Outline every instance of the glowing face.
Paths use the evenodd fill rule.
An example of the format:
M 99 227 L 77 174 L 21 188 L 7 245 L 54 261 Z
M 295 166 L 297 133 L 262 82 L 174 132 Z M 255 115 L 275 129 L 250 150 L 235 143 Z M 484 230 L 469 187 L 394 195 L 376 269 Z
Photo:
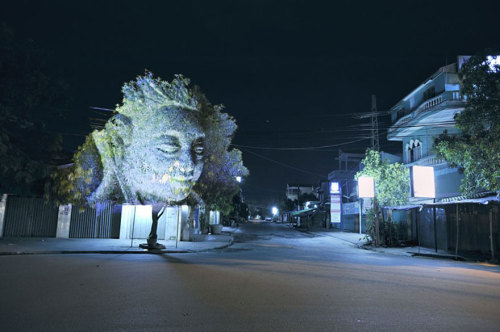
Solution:
M 130 143 L 125 149 L 123 163 L 122 173 L 130 190 L 146 201 L 180 201 L 188 196 L 192 188 L 200 176 L 203 168 L 204 134 L 198 121 L 195 112 L 173 107 L 165 107 L 160 112 L 156 112 L 153 116 L 134 121 Z

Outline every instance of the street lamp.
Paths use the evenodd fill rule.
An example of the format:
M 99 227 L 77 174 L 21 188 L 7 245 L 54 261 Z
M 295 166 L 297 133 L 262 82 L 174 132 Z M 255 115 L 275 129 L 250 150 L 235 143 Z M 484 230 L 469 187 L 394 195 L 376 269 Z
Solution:
M 369 176 L 362 176 L 358 178 L 358 198 L 373 198 L 374 210 L 374 218 L 376 238 L 375 240 L 376 246 L 378 246 L 379 240 L 379 231 L 378 222 L 377 207 L 375 193 L 375 189 L 374 178 Z M 361 231 L 361 209 L 360 211 L 360 233 Z
M 411 174 L 411 192 L 413 197 L 426 198 L 432 198 L 434 204 L 436 201 L 434 168 L 431 166 L 412 166 L 410 170 Z M 437 237 L 436 214 L 436 206 L 432 204 L 433 210 L 434 241 L 435 248 L 435 252 L 437 252 Z
M 235 178 L 238 183 L 241 183 L 242 179 L 242 177 L 240 176 L 236 176 Z
M 276 216 L 277 215 L 279 210 L 278 209 L 277 207 L 273 206 L 271 210 L 271 211 L 273 215 L 274 216 Z

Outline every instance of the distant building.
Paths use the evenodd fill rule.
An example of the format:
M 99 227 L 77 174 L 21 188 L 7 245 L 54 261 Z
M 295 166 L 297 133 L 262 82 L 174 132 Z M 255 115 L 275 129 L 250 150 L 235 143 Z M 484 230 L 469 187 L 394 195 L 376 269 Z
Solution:
M 447 130 L 449 134 L 458 134 L 459 130 L 455 126 L 454 116 L 465 108 L 465 100 L 461 97 L 458 73 L 459 68 L 469 57 L 459 57 L 458 62 L 440 68 L 426 80 L 390 109 L 392 123 L 388 131 L 387 139 L 391 141 L 398 141 L 402 142 L 403 161 L 407 167 L 415 165 L 430 166 L 434 167 L 437 198 L 451 197 L 459 195 L 461 176 L 456 168 L 449 168 L 445 161 L 437 158 L 433 152 L 434 139 Z
M 307 193 L 315 195 L 317 198 L 317 193 L 315 189 L 315 186 L 311 184 L 287 184 L 286 197 L 291 200 L 298 200 L 299 196 Z

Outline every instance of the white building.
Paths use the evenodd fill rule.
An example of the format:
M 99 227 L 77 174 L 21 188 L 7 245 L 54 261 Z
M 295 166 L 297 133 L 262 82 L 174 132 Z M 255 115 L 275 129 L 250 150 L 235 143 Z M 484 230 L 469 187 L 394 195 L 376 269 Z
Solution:
M 308 193 L 311 194 L 315 195 L 317 198 L 317 194 L 314 185 L 306 184 L 287 184 L 286 197 L 292 201 L 297 200 L 300 195 Z
M 403 161 L 406 166 L 421 165 L 434 167 L 437 198 L 450 197 L 460 195 L 459 188 L 462 176 L 456 168 L 450 168 L 445 161 L 437 158 L 433 150 L 434 140 L 446 130 L 450 134 L 456 134 L 460 132 L 455 126 L 454 116 L 465 108 L 465 101 L 460 92 L 458 72 L 461 66 L 469 57 L 458 56 L 458 62 L 442 67 L 390 109 L 392 124 L 388 131 L 387 139 L 391 141 L 398 141 L 402 142 Z

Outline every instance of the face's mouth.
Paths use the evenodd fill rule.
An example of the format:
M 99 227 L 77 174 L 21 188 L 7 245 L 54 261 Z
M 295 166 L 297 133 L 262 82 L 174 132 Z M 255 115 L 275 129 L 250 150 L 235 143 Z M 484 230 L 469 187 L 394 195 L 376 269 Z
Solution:
M 188 183 L 193 182 L 193 178 L 191 177 L 173 177 L 172 176 L 171 181 L 182 183 Z

